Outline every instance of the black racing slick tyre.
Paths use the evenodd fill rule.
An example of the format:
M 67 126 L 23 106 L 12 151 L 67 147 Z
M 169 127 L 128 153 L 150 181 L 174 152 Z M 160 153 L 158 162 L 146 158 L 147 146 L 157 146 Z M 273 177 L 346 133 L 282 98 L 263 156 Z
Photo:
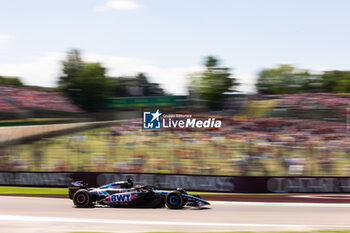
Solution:
M 166 206 L 170 209 L 181 209 L 183 206 L 184 200 L 182 194 L 178 191 L 171 191 L 173 192 L 169 192 L 166 196 L 165 201 Z
M 92 197 L 90 193 L 87 190 L 83 189 L 79 189 L 73 196 L 73 201 L 75 206 L 79 208 L 84 208 L 91 207 L 92 205 Z

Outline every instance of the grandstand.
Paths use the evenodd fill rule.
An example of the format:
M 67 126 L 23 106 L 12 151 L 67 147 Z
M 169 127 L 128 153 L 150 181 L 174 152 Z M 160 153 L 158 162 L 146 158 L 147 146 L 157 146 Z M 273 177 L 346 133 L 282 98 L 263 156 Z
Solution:
M 32 89 L 34 88 L 12 86 L 8 85 L 0 85 L 0 113 L 21 113 L 31 111 L 44 111 L 74 113 L 80 113 L 83 111 L 73 104 L 69 99 L 58 93 L 52 91 L 42 90 Z
M 265 95 L 260 95 L 258 98 L 254 97 L 254 100 L 249 101 L 240 114 L 257 117 L 279 117 L 309 120 L 324 121 L 330 121 L 342 123 L 346 123 L 347 110 L 350 106 L 350 95 L 330 93 L 300 93 L 296 94 Z

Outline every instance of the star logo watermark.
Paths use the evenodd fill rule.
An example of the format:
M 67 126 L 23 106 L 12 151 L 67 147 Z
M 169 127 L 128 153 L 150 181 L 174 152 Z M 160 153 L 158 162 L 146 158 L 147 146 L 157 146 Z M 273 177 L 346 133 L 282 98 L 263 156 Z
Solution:
M 162 113 L 158 111 L 160 110 L 158 109 L 157 111 L 153 112 L 143 112 L 143 129 L 160 129 L 161 127 L 161 117 Z

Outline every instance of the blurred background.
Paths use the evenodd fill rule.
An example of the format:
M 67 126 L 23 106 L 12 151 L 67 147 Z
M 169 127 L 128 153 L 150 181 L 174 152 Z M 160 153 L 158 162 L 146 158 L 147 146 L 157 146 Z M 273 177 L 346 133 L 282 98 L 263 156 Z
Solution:
M 86 171 L 260 176 L 350 176 L 350 140 L 347 128 L 347 118 L 350 101 L 350 74 L 348 60 L 350 33 L 347 23 L 350 19 L 345 9 L 350 5 L 345 1 L 335 1 L 343 4 L 320 1 L 293 1 L 288 5 L 275 1 L 269 1 L 271 8 L 260 11 L 262 2 L 239 3 L 232 1 L 223 1 L 218 4 L 214 1 L 193 1 L 185 6 L 182 0 L 169 12 L 168 5 L 155 1 L 110 0 L 106 1 L 58 1 L 51 5 L 38 0 L 20 9 L 14 10 L 14 3 L 0 3 L 0 21 L 11 19 L 11 26 L 0 27 L 0 171 Z M 164 113 L 182 113 L 205 119 L 209 117 L 222 120 L 222 127 L 209 129 L 176 129 L 142 130 L 142 112 L 158 110 Z M 25 19 L 29 26 L 22 26 Z

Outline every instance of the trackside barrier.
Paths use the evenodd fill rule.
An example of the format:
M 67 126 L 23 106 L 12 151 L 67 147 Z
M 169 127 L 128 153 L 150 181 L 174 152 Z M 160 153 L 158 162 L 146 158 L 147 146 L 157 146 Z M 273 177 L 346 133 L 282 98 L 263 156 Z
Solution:
M 113 121 L 102 121 L 92 122 L 72 123 L 58 124 L 40 125 L 24 126 L 4 127 L 0 127 L 0 145 L 3 144 L 3 145 L 19 143 L 32 140 L 36 140 L 45 137 L 57 136 L 60 135 L 74 132 L 92 128 L 101 127 L 106 127 L 113 124 L 125 121 L 126 120 L 115 120 Z
M 162 189 L 173 189 L 179 187 L 192 191 L 251 193 L 350 193 L 350 177 L 267 177 L 239 176 L 215 176 L 193 175 L 167 174 L 131 173 L 114 173 L 92 172 L 0 172 L 0 185 L 42 187 L 67 187 L 72 181 L 81 180 L 87 182 L 93 186 L 98 186 L 109 183 L 130 178 L 134 180 L 135 184 L 150 184 L 158 187 Z

